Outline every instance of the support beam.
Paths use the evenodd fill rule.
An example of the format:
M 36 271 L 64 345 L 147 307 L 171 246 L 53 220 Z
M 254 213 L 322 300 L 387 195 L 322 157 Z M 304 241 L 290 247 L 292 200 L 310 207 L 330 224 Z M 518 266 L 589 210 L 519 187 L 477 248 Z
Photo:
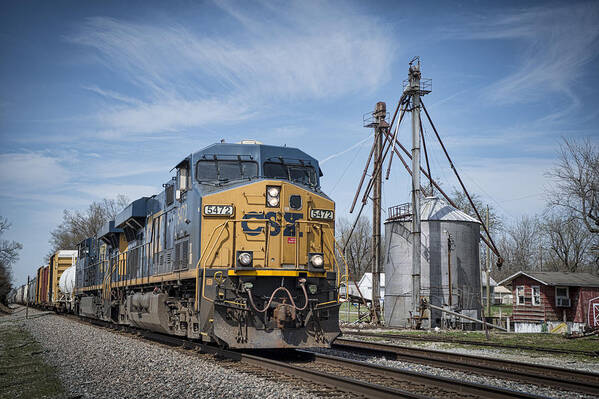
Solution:
M 412 99 L 412 172 L 412 305 L 412 317 L 419 315 L 420 305 L 421 264 L 421 236 L 420 203 L 421 192 L 420 181 L 420 131 L 421 127 L 420 120 L 420 82 L 421 74 L 419 61 L 409 67 L 409 86 L 407 89 L 411 95 Z

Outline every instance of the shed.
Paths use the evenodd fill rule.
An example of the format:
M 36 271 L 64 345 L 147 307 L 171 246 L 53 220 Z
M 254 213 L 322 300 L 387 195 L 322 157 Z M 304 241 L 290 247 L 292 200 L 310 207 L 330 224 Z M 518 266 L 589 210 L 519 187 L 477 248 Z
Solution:
M 528 272 L 520 271 L 501 281 L 498 285 L 510 286 L 513 294 L 513 318 L 515 332 L 544 332 L 581 331 L 591 328 L 599 328 L 599 276 L 588 273 L 548 272 Z

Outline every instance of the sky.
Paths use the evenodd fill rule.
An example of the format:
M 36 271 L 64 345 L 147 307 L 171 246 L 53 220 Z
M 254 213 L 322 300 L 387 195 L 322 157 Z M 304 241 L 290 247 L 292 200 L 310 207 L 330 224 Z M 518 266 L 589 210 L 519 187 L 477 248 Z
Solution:
M 13 226 L 2 238 L 22 242 L 23 249 L 12 273 L 19 285 L 40 266 L 49 250 L 50 231 L 60 224 L 64 209 L 85 209 L 92 201 L 123 194 L 132 199 L 158 193 L 171 175 L 170 169 L 187 155 L 221 139 L 231 142 L 252 138 L 268 144 L 298 147 L 321 161 L 323 191 L 336 201 L 337 217 L 351 218 L 349 207 L 372 143 L 372 130 L 363 127 L 363 115 L 372 111 L 377 101 L 385 101 L 390 111 L 397 105 L 412 57 L 420 56 L 423 77 L 432 79 L 432 92 L 422 98 L 468 189 L 476 193 L 509 223 L 523 216 L 542 212 L 551 181 L 546 174 L 555 164 L 561 138 L 599 140 L 599 2 L 510 2 L 306 1 L 87 1 L 52 1 L 3 1 L 0 8 L 0 212 Z M 383 208 L 410 201 L 410 179 L 395 158 L 391 175 L 383 187 Z M 449 191 L 458 185 L 428 125 L 424 125 L 433 176 Z M 399 139 L 409 148 L 411 136 L 408 118 L 400 126 Z

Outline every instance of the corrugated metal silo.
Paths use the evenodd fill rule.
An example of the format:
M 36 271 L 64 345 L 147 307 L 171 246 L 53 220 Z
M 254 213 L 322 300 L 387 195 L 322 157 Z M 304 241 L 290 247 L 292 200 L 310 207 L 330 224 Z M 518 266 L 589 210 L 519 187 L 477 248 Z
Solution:
M 472 317 L 480 317 L 481 304 L 480 295 L 480 271 L 479 260 L 480 222 L 436 197 L 428 197 L 421 201 L 421 230 L 422 234 L 421 263 L 421 296 L 425 297 L 431 304 L 439 306 L 451 306 L 451 310 L 460 311 Z M 391 208 L 385 226 L 385 235 L 387 252 L 385 258 L 385 304 L 384 308 L 386 325 L 397 327 L 410 327 L 410 320 L 412 283 L 411 210 L 407 204 Z M 433 310 L 431 317 L 431 328 L 440 325 L 442 316 L 440 311 Z M 449 274 L 451 274 L 451 301 L 450 296 Z M 448 250 L 451 241 L 451 251 Z

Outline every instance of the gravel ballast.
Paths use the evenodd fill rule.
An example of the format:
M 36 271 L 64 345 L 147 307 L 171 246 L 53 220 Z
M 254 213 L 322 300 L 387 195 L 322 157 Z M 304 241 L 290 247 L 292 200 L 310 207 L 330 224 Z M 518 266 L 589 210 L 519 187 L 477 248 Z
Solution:
M 199 356 L 154 343 L 145 341 L 54 315 L 46 315 L 35 319 L 19 320 L 45 350 L 44 358 L 59 370 L 59 375 L 70 397 L 93 398 L 268 398 L 313 398 L 313 395 L 293 385 L 278 382 L 226 368 L 226 362 L 219 362 L 206 355 Z

